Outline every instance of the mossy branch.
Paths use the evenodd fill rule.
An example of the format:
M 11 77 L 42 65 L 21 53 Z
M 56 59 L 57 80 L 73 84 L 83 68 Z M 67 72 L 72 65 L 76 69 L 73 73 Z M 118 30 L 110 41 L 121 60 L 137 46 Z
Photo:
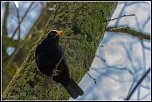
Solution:
M 150 40 L 150 35 L 145 34 L 141 32 L 139 32 L 129 28 L 130 27 L 126 27 L 120 26 L 122 27 L 108 27 L 106 30 L 106 31 L 111 32 L 116 32 L 114 33 L 115 35 L 117 31 L 118 32 L 120 32 L 122 34 L 126 33 L 130 35 L 134 36 L 140 39 L 141 40 L 145 39 Z

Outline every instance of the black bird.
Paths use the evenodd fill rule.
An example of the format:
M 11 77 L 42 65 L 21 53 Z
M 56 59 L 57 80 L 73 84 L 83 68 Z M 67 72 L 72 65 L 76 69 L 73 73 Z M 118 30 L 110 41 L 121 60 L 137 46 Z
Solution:
M 63 54 L 62 50 L 58 43 L 59 43 L 59 35 L 63 32 L 61 31 L 53 30 L 49 32 L 47 37 L 36 47 L 36 54 L 35 52 L 36 61 L 38 68 L 42 73 L 48 76 L 52 75 L 53 71 L 54 68 L 55 70 L 56 65 L 59 61 L 61 58 Z M 72 78 L 69 73 L 69 71 L 65 58 L 63 58 L 56 71 L 56 75 L 52 79 L 58 83 L 61 83 L 65 88 L 67 91 L 71 96 L 71 97 L 75 99 L 76 98 L 80 95 L 83 95 L 84 92 L 83 91 L 76 83 Z

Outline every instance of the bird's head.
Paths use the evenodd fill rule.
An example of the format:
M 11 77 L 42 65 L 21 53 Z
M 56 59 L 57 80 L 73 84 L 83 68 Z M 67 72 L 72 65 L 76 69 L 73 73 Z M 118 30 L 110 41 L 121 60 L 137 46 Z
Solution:
M 62 34 L 62 31 L 55 30 L 51 30 L 48 34 L 48 36 L 54 37 L 54 38 Z

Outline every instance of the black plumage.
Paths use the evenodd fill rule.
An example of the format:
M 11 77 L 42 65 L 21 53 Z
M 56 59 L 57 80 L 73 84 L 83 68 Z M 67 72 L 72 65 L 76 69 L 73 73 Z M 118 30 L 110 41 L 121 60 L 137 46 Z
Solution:
M 63 54 L 63 52 L 61 48 L 58 43 L 59 41 L 59 35 L 63 32 L 61 31 L 53 30 L 49 32 L 47 37 L 37 46 L 35 55 L 36 57 L 36 62 L 39 69 L 43 74 L 48 75 L 46 76 L 52 75 L 53 71 L 54 68 L 61 58 Z M 52 79 L 58 83 L 60 83 L 64 86 L 67 91 L 71 96 L 71 97 L 75 99 L 76 98 L 80 95 L 83 95 L 84 92 L 83 91 L 70 76 L 69 71 L 65 58 L 63 58 L 63 59 L 59 65 L 56 72 L 57 72 L 57 76 L 56 74 Z

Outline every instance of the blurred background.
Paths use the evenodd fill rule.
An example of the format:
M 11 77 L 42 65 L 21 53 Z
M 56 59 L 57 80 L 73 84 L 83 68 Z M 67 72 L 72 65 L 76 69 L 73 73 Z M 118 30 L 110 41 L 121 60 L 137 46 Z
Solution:
M 54 2 L 1 2 L 1 22 L 2 30 L 1 34 L 2 42 L 2 69 L 1 69 L 3 74 L 2 75 L 2 88 L 3 92 L 4 90 L 12 78 L 16 71 L 21 65 L 29 52 L 32 48 L 35 43 L 39 37 L 38 34 L 42 33 L 42 31 L 45 26 L 51 15 L 51 12 L 54 10 L 55 6 L 56 3 Z

